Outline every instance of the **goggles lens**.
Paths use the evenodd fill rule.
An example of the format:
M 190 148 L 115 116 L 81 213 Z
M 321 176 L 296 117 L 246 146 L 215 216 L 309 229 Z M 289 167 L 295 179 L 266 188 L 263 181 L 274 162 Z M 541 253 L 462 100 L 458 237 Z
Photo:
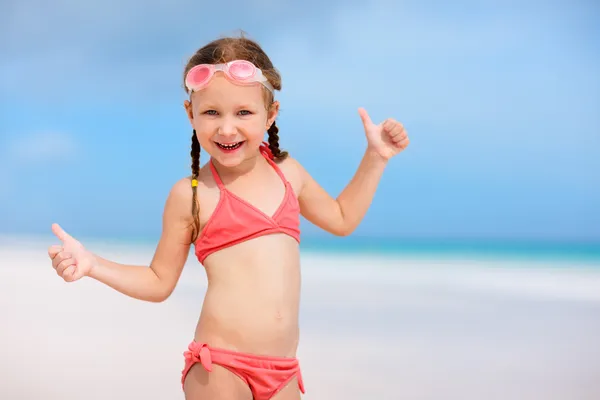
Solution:
M 256 69 L 254 65 L 248 62 L 244 61 L 233 61 L 229 66 L 229 71 L 232 76 L 236 78 L 241 80 L 245 80 L 250 79 L 254 77 L 256 73 Z

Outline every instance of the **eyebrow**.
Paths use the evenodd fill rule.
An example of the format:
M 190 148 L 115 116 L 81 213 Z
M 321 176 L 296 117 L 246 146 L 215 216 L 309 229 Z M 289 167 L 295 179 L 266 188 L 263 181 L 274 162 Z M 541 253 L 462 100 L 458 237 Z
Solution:
M 258 105 L 254 103 L 242 103 L 238 105 L 237 104 L 237 108 L 254 108 L 258 107 Z
M 223 108 L 212 102 L 204 102 L 200 101 L 196 103 L 198 108 Z M 259 105 L 255 103 L 251 103 L 245 102 L 247 103 L 242 103 L 236 104 L 232 107 L 235 108 L 240 109 L 251 108 L 255 108 L 259 107 Z

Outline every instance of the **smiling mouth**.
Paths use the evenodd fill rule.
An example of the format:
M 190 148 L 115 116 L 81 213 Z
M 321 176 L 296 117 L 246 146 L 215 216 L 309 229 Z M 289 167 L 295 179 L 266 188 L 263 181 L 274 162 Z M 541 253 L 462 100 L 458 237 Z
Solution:
M 239 142 L 224 144 L 217 142 L 214 143 L 220 148 L 226 151 L 230 151 L 235 150 L 242 146 L 242 144 L 246 141 L 241 141 Z

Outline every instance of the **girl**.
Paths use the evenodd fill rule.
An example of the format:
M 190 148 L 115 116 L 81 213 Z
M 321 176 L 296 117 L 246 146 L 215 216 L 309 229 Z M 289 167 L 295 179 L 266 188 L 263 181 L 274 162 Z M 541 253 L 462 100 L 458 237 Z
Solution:
M 380 178 L 389 159 L 407 147 L 409 141 L 402 125 L 391 118 L 380 124 L 373 124 L 364 108 L 359 109 L 368 144 L 356 174 L 337 199 L 332 198 L 311 177 L 300 164 L 279 147 L 278 127 L 275 122 L 279 108 L 273 92 L 281 89 L 281 77 L 257 42 L 244 38 L 222 38 L 207 44 L 192 56 L 184 70 L 184 85 L 190 96 L 183 104 L 193 130 L 191 150 L 192 174 L 174 184 L 166 202 L 163 218 L 163 230 L 154 256 L 149 267 L 120 264 L 93 254 L 55 223 L 51 228 L 62 244 L 48 248 L 53 268 L 68 283 L 87 275 L 128 296 L 145 301 L 161 302 L 167 299 L 175 288 L 192 244 L 199 262 L 205 267 L 209 284 L 193 340 L 185 352 L 181 383 L 187 400 L 227 399 L 286 400 L 299 399 L 304 387 L 296 353 L 299 335 L 298 319 L 300 288 L 299 241 L 299 214 L 317 226 L 335 235 L 348 235 L 357 227 L 370 205 Z M 200 168 L 201 147 L 211 158 Z M 266 130 L 268 134 L 268 143 L 262 141 Z

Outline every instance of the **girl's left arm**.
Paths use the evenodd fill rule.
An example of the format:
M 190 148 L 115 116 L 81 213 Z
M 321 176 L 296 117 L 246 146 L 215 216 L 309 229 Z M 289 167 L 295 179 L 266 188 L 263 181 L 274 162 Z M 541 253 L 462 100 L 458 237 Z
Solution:
M 389 119 L 378 125 L 373 124 L 364 109 L 359 109 L 359 113 L 363 122 L 368 143 L 367 149 L 355 174 L 349 183 L 336 199 L 332 198 L 310 175 L 297 161 L 295 163 L 301 177 L 302 184 L 298 196 L 302 215 L 309 221 L 319 227 L 335 235 L 344 236 L 351 234 L 360 224 L 372 202 L 381 177 L 390 158 L 398 154 L 407 147 L 409 141 L 403 126 L 399 122 Z
M 381 177 L 387 162 L 374 152 L 366 151 L 355 174 L 349 183 L 336 199 L 330 196 L 309 174 L 301 165 L 297 164 L 302 176 L 302 187 L 298 196 L 302 215 L 313 224 L 335 235 L 344 236 L 351 234 L 361 222 L 371 204 Z

